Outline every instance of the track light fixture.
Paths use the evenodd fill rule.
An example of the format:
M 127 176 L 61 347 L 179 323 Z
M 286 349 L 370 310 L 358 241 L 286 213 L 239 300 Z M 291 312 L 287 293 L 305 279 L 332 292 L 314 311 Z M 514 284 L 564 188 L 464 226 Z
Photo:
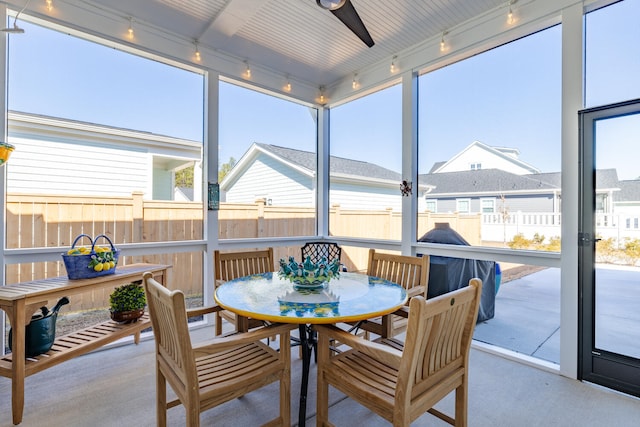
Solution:
M 46 6 L 46 8 L 48 11 L 52 11 L 53 7 L 52 6 L 52 0 L 45 0 Z
M 245 65 L 245 77 L 248 79 L 252 78 L 251 77 L 251 69 L 247 60 L 244 61 Z
M 324 105 L 326 104 L 326 98 L 324 94 L 325 88 L 324 86 L 319 86 L 319 90 L 320 94 L 318 100 L 319 104 Z
M 397 56 L 394 55 L 392 58 L 390 66 L 390 73 L 395 73 L 396 71 L 396 65 L 395 63 L 397 59 Z
M 202 61 L 201 60 L 201 54 L 199 50 L 198 43 L 199 42 L 195 41 L 195 60 L 198 62 Z
M 289 76 L 288 74 L 286 77 L 286 82 L 284 88 L 284 89 L 286 92 L 290 92 L 292 88 L 292 87 Z
M 358 86 L 358 82 L 357 78 L 358 74 L 356 73 L 355 72 L 352 82 L 352 89 L 357 89 Z
M 129 21 L 128 36 L 129 39 L 133 39 L 134 37 L 134 31 L 132 26 L 133 18 L 131 17 L 129 17 Z
M 517 0 L 509 0 L 508 3 L 507 23 L 510 25 L 514 24 L 515 23 L 515 19 L 512 7 L 512 5 L 516 3 Z
M 449 47 L 448 45 L 447 47 L 447 43 L 444 39 L 444 35 L 445 36 L 450 33 L 447 31 L 443 31 L 441 36 L 440 37 L 440 52 L 446 52 Z

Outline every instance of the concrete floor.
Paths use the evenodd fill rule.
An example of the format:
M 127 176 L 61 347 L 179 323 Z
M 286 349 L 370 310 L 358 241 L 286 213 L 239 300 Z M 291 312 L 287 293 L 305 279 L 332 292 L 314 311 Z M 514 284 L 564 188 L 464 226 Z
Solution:
M 151 338 L 137 346 L 129 344 L 102 350 L 72 360 L 27 378 L 23 426 L 154 426 L 155 414 L 154 344 Z M 473 348 L 470 359 L 469 426 L 637 426 L 640 418 L 640 400 L 481 351 Z M 559 269 L 546 269 L 501 285 L 496 299 L 494 318 L 477 324 L 474 336 L 475 342 L 485 342 L 554 363 L 559 361 L 560 282 Z M 202 425 L 237 426 L 257 426 L 277 415 L 277 386 L 275 384 L 202 414 Z M 385 426 L 386 422 L 335 390 L 330 391 L 330 419 L 338 426 Z M 601 333 L 602 337 L 616 334 L 610 323 L 618 325 L 639 324 L 636 298 L 603 298 L 599 314 L 617 321 L 602 324 L 608 329 Z M 630 284 L 639 283 L 638 278 L 618 271 L 602 271 L 598 281 L 610 283 L 610 296 L 628 292 Z M 292 348 L 292 425 L 297 425 L 301 365 L 297 348 Z M 5 378 L 0 378 L 0 427 L 11 426 L 11 382 Z M 307 409 L 307 425 L 315 425 L 315 366 L 312 362 Z M 179 407 L 169 410 L 169 426 L 184 426 L 184 410 Z M 427 414 L 414 422 L 413 426 L 439 426 L 447 424 Z M 211 326 L 192 331 L 193 342 L 210 338 L 213 334 Z M 451 395 L 437 406 L 448 412 L 452 411 L 453 400 Z M 630 344 L 637 347 L 639 339 Z
M 493 345 L 558 364 L 560 356 L 560 269 L 548 268 L 501 285 L 495 300 L 495 314 L 494 318 L 478 323 L 475 330 L 474 336 L 475 340 Z
M 474 340 L 500 347 L 557 364 L 560 358 L 560 269 L 547 268 L 501 285 L 495 300 L 495 318 L 478 323 L 474 335 Z M 622 266 L 598 265 L 596 269 L 596 344 L 598 348 L 616 352 L 633 357 L 640 358 L 640 277 L 640 269 Z
M 27 378 L 23 427 L 75 426 L 155 426 L 155 401 L 154 342 L 147 339 L 137 346 L 129 344 L 99 351 L 77 358 Z M 616 426 L 620 427 L 635 426 L 640 418 L 640 400 L 599 388 L 477 350 L 472 350 L 470 359 L 469 426 Z M 273 385 L 203 413 L 201 417 L 203 427 L 209 425 L 241 427 L 258 425 L 277 416 L 277 385 Z M 386 422 L 335 390 L 330 391 L 330 419 L 338 426 L 385 426 Z M 300 382 L 301 362 L 296 347 L 292 351 L 292 419 L 297 426 L 298 397 Z M 11 426 L 10 380 L 0 377 L 0 427 Z M 312 364 L 306 425 L 315 425 L 315 365 Z M 184 426 L 184 409 L 178 407 L 169 410 L 169 426 Z M 441 426 L 445 423 L 427 414 L 414 422 L 414 426 Z M 213 334 L 211 327 L 192 331 L 193 342 L 210 338 Z M 453 402 L 451 394 L 437 406 L 442 410 L 451 411 Z

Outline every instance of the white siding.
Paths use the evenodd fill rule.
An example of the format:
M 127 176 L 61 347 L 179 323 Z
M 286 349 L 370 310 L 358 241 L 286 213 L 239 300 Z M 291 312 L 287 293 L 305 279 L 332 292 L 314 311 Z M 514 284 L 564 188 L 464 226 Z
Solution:
M 77 143 L 17 138 L 13 137 L 8 141 L 16 147 L 11 156 L 6 191 L 16 193 L 29 193 L 93 195 L 108 196 L 129 196 L 134 191 L 147 191 L 150 178 L 146 174 L 149 154 L 136 150 L 125 151 L 121 149 L 103 144 L 95 144 L 81 145 Z
M 259 155 L 226 193 L 226 201 L 232 203 L 252 203 L 259 198 L 271 199 L 272 205 L 287 206 L 312 207 L 316 204 L 311 177 L 296 171 L 269 156 Z
M 475 145 L 464 151 L 459 156 L 453 159 L 445 167 L 437 172 L 445 172 L 468 171 L 471 164 L 481 164 L 481 169 L 498 169 L 519 175 L 532 173 L 532 171 L 522 167 L 512 161 L 508 158 L 503 158 L 492 153 L 479 146 Z
M 401 206 L 402 202 L 399 188 L 392 188 L 372 187 L 361 185 L 357 185 L 346 183 L 338 183 L 330 182 L 330 206 L 339 204 L 342 209 L 381 210 L 391 208 L 395 211 L 401 211 Z

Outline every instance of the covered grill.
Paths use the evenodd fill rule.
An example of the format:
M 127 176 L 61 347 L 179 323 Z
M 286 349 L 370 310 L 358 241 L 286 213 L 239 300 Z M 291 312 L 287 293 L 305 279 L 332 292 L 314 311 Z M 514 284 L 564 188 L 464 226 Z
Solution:
M 438 256 L 431 256 L 428 286 L 428 298 L 432 298 L 468 285 L 470 279 L 476 277 L 482 280 L 483 286 L 478 316 L 478 322 L 493 318 L 495 309 L 496 279 L 496 263 L 492 261 L 484 261 Z M 468 242 L 458 233 L 450 227 L 448 223 L 436 223 L 434 228 L 422 236 L 418 241 L 423 242 L 471 246 Z

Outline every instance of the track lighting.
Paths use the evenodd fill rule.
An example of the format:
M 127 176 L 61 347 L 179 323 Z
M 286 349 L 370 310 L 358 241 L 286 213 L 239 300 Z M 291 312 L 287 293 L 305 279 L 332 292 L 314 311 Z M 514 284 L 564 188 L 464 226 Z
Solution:
M 319 104 L 323 105 L 326 104 L 326 99 L 324 93 L 325 88 L 324 86 L 320 86 L 319 88 L 320 94 L 317 100 L 319 103 Z
M 198 43 L 196 40 L 195 45 L 195 60 L 198 62 L 202 61 L 201 60 L 201 56 L 198 45 Z
M 515 0 L 509 0 L 508 5 L 507 23 L 510 25 L 514 24 L 515 20 L 512 8 L 512 5 L 517 1 Z
M 245 70 L 245 77 L 248 79 L 252 78 L 251 77 L 251 69 L 248 63 L 248 61 L 244 61 L 246 67 Z
M 358 85 L 357 76 L 359 74 L 355 73 L 352 82 L 352 89 L 357 89 Z
M 391 61 L 390 68 L 390 73 L 395 73 L 396 71 L 396 66 L 395 62 L 397 58 L 397 56 L 393 56 Z
M 52 6 L 52 0 L 47 0 L 45 1 L 46 5 L 46 9 L 49 11 L 51 11 L 53 7 Z
M 440 46 L 440 51 L 443 52 L 446 50 L 446 45 L 444 40 L 445 32 L 443 32 L 441 37 Z
M 286 77 L 286 82 L 284 88 L 284 89 L 286 92 L 290 92 L 292 88 L 292 86 L 288 74 Z
M 129 21 L 128 36 L 129 39 L 133 39 L 134 37 L 134 31 L 132 25 L 132 21 L 133 21 L 132 17 L 129 17 Z

